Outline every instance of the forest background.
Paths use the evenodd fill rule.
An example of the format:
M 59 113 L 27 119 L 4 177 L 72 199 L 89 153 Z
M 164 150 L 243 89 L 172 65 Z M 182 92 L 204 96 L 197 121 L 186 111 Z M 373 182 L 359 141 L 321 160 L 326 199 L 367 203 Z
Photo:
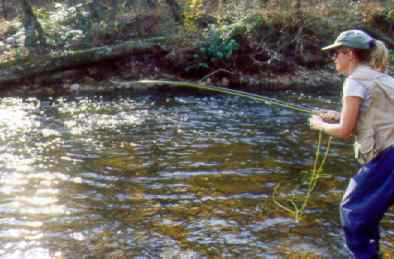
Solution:
M 261 87 L 273 89 L 293 89 L 300 86 L 319 86 L 338 81 L 334 74 L 332 63 L 328 55 L 321 52 L 321 47 L 333 41 L 339 32 L 348 29 L 361 29 L 384 41 L 390 49 L 394 49 L 394 1 L 306 0 L 65 0 L 61 1 L 47 0 L 1 0 L 0 5 L 0 85 L 25 90 L 45 88 L 50 95 L 61 92 L 76 84 L 93 87 L 103 82 L 133 81 L 143 78 L 186 80 L 195 80 L 227 86 L 248 87 Z M 390 60 L 394 63 L 394 52 L 390 51 Z

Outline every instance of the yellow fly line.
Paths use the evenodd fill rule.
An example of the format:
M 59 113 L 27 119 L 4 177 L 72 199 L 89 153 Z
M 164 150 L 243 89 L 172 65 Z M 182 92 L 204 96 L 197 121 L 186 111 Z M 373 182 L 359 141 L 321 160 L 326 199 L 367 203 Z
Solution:
M 233 95 L 243 97 L 254 100 L 254 101 L 264 103 L 268 105 L 274 105 L 293 110 L 305 113 L 313 114 L 317 114 L 318 111 L 306 108 L 293 104 L 282 101 L 276 99 L 263 96 L 246 92 L 223 87 L 213 86 L 182 81 L 155 80 L 141 80 L 137 83 L 156 85 L 166 85 L 178 87 L 199 89 L 214 92 Z
M 318 180 L 321 176 L 325 162 L 326 162 L 330 148 L 332 137 L 329 137 L 324 155 L 320 158 L 321 154 L 320 152 L 322 141 L 322 132 L 319 131 L 317 147 L 313 166 L 312 170 L 308 171 L 309 175 L 308 180 L 308 189 L 301 203 L 297 202 L 295 199 L 291 198 L 284 204 L 278 201 L 277 194 L 280 184 L 275 187 L 273 194 L 273 200 L 276 205 L 288 213 L 298 222 L 302 217 L 310 199 L 312 193 L 316 187 Z M 164 85 L 187 88 L 191 88 L 226 94 L 228 94 L 246 98 L 268 105 L 273 105 L 309 114 L 319 114 L 318 110 L 309 109 L 297 105 L 282 101 L 276 99 L 255 94 L 223 87 L 213 86 L 189 82 L 181 81 L 157 80 L 141 80 L 137 83 L 155 85 Z M 319 164 L 319 158 L 321 160 Z

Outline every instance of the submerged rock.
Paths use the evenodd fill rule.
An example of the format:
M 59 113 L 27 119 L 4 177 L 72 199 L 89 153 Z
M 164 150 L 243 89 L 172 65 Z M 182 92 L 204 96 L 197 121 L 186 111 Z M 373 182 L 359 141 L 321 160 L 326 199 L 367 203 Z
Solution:
M 75 83 L 71 85 L 70 86 L 69 88 L 71 92 L 76 92 L 80 90 L 80 84 L 76 83 Z

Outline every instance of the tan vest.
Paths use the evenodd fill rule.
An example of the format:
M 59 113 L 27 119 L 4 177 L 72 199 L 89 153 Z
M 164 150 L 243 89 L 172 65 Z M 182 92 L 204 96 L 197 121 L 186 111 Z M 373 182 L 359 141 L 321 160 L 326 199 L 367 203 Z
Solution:
M 349 78 L 356 80 L 362 85 L 365 85 L 365 80 L 374 80 L 374 85 L 370 88 L 371 102 L 366 111 L 360 112 L 357 124 L 354 147 L 356 159 L 361 163 L 366 163 L 370 161 L 378 154 L 385 149 L 394 145 L 394 79 L 388 75 L 374 71 L 367 75 L 360 73 L 353 73 Z

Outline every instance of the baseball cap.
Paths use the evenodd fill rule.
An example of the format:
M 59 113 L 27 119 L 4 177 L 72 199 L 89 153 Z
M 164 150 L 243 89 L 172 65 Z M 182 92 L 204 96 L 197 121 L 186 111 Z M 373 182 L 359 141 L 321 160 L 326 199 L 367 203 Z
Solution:
M 333 44 L 327 46 L 322 48 L 323 51 L 330 50 L 343 46 L 346 47 L 358 49 L 367 49 L 371 48 L 371 44 L 370 43 L 375 39 L 371 37 L 371 36 L 364 32 L 360 30 L 349 30 L 341 33 L 337 38 Z

